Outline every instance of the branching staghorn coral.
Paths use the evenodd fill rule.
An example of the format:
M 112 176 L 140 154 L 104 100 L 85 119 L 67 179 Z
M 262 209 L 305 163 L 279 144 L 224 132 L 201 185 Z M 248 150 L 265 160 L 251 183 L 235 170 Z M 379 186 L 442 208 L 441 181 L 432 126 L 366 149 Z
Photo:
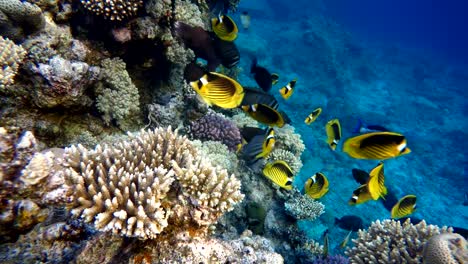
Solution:
M 136 14 L 138 10 L 143 4 L 143 0 L 81 0 L 81 2 L 85 8 L 97 15 L 101 15 L 108 19 L 113 20 L 117 20 L 119 21 L 132 16 Z
M 358 239 L 353 239 L 354 247 L 346 249 L 345 253 L 350 259 L 350 263 L 368 264 L 381 263 L 422 263 L 422 256 L 424 244 L 433 236 L 443 233 L 451 233 L 453 229 L 445 227 L 440 228 L 434 225 L 427 225 L 425 221 L 422 221 L 416 225 L 412 225 L 409 218 L 403 224 L 394 220 L 374 221 L 367 230 L 358 230 Z
M 67 173 L 76 187 L 72 213 L 88 222 L 92 222 L 98 230 L 108 231 L 125 236 L 147 239 L 155 239 L 160 233 L 173 234 L 183 230 L 191 230 L 196 234 L 204 234 L 207 228 L 226 212 L 232 210 L 234 205 L 242 200 L 243 196 L 240 192 L 240 182 L 233 175 L 229 176 L 226 171 L 215 168 L 206 160 L 200 156 L 187 138 L 179 136 L 169 126 L 168 130 L 160 128 L 150 131 L 142 131 L 136 134 L 129 133 L 127 140 L 122 140 L 111 145 L 98 146 L 93 150 L 88 150 L 79 145 L 67 148 L 65 161 L 68 167 Z
M 230 174 L 232 173 L 237 174 L 238 170 L 238 165 L 239 161 L 235 153 L 229 150 L 227 146 L 220 142 L 216 141 L 205 141 L 203 142 L 199 140 L 195 140 L 191 142 L 197 149 L 199 152 L 199 154 L 211 161 L 212 165 L 221 167 L 227 170 Z
M 26 55 L 26 51 L 19 45 L 17 45 L 12 41 L 7 38 L 0 37 L 0 89 L 4 89 L 5 87 L 14 83 L 14 78 L 18 70 L 19 65 L 22 61 L 25 55 Z

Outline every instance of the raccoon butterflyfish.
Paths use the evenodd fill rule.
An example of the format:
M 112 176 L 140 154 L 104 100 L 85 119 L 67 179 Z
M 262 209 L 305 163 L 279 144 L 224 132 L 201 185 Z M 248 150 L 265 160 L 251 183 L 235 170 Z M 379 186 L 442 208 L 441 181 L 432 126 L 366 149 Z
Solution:
M 295 78 L 294 80 L 290 81 L 287 85 L 282 87 L 279 91 L 282 97 L 287 100 L 293 94 L 296 83 L 296 82 Z
M 230 17 L 226 15 L 222 15 L 211 19 L 211 22 L 212 28 L 216 35 L 221 39 L 227 41 L 233 41 L 237 38 L 238 30 L 237 26 L 233 19 Z
M 233 108 L 238 107 L 241 103 L 243 99 L 244 95 L 243 87 L 236 81 L 224 75 L 214 72 L 210 72 L 203 75 L 199 80 L 191 82 L 190 83 L 193 88 L 202 98 L 208 105 L 214 105 L 218 106 L 222 108 Z
M 349 201 L 348 204 L 351 205 L 355 205 L 363 203 L 368 201 L 372 199 L 367 187 L 367 184 L 363 184 L 365 185 L 362 185 L 355 190 L 353 192 L 352 196 Z
M 393 132 L 372 132 L 347 139 L 343 146 L 343 151 L 353 158 L 362 159 L 368 159 L 383 160 L 410 153 L 412 151 L 407 146 L 407 140 L 403 135 Z
M 304 122 L 308 125 L 314 122 L 318 117 L 321 113 L 322 112 L 322 108 L 318 107 L 320 108 L 315 109 L 312 113 L 307 116 Z
M 353 231 L 351 230 L 340 244 L 340 248 L 345 248 L 350 239 L 351 236 Z
M 255 136 L 242 148 L 243 157 L 247 162 L 249 164 L 254 164 L 259 160 L 269 155 L 273 149 L 275 144 L 275 133 L 273 128 L 269 128 L 266 132 L 260 135 Z
M 387 189 L 385 185 L 384 166 L 383 162 L 380 162 L 376 167 L 371 170 L 369 174 L 370 176 L 367 183 L 368 190 L 373 200 L 376 200 L 380 198 L 380 197 L 384 197 L 387 193 Z
M 249 28 L 251 19 L 250 16 L 247 11 L 243 11 L 241 15 L 240 16 L 241 23 L 244 29 L 247 30 Z
M 263 91 L 267 92 L 271 89 L 273 82 L 277 81 L 279 77 L 278 76 L 277 74 L 272 74 L 265 68 L 257 65 L 257 58 L 254 58 L 252 62 L 251 68 L 250 72 L 254 75 L 255 80 L 259 86 Z
M 285 123 L 283 118 L 281 114 L 276 110 L 267 105 L 263 104 L 252 104 L 254 105 L 250 105 L 242 106 L 242 109 L 251 117 L 261 123 L 270 126 L 274 126 L 283 127 Z
M 292 188 L 293 177 L 293 173 L 291 169 L 287 163 L 285 161 L 281 160 L 276 160 L 278 161 L 271 162 L 266 164 L 263 170 L 263 174 L 269 179 L 274 182 L 274 183 L 287 190 L 291 190 Z
M 414 195 L 407 195 L 403 197 L 393 206 L 393 207 L 391 211 L 391 218 L 396 219 L 402 218 L 412 214 L 415 211 L 416 207 L 416 196 Z
M 340 123 L 338 119 L 335 119 L 331 120 L 326 124 L 327 142 L 332 150 L 335 150 L 341 138 L 341 128 Z
M 278 107 L 278 103 L 274 96 L 261 90 L 252 88 L 244 87 L 244 94 L 245 92 L 244 98 L 241 104 L 242 105 L 264 104 L 267 105 L 276 110 Z
M 329 183 L 328 180 L 324 174 L 320 172 L 317 172 L 317 173 L 307 180 L 304 187 L 305 189 L 305 193 L 310 197 L 314 199 L 319 199 L 325 195 L 328 191 L 329 187 Z

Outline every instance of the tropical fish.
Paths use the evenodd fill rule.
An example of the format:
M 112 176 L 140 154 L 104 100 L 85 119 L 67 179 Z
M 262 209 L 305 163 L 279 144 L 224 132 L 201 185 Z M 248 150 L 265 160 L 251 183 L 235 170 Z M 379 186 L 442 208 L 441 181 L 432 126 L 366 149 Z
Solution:
M 293 173 L 291 169 L 287 163 L 285 161 L 281 160 L 276 160 L 278 161 L 271 162 L 266 164 L 263 170 L 263 174 L 269 179 L 274 182 L 274 183 L 287 190 L 291 190 L 292 188 L 293 177 Z
M 278 103 L 274 96 L 261 90 L 249 88 L 244 88 L 244 91 L 245 95 L 241 105 L 242 105 L 265 104 L 276 110 L 278 107 Z
M 267 132 L 267 130 L 261 128 L 255 127 L 251 127 L 245 126 L 239 129 L 242 137 L 247 143 L 251 141 L 255 136 L 261 135 L 265 135 Z
M 190 83 L 193 88 L 202 98 L 208 105 L 214 105 L 218 106 L 222 108 L 233 108 L 238 107 L 241 103 L 243 99 L 244 95 L 243 87 L 236 81 L 226 76 L 219 73 L 214 72 L 210 72 L 205 74 L 198 80 Z
M 216 53 L 212 38 L 209 32 L 198 26 L 194 27 L 179 21 L 176 21 L 174 25 L 174 35 L 181 39 L 187 47 L 193 50 L 197 58 L 201 58 L 207 61 L 207 67 L 209 71 L 215 71 L 217 67 L 221 62 Z
M 363 203 L 368 201 L 372 199 L 367 187 L 367 184 L 365 184 L 360 186 L 355 190 L 354 190 L 351 198 L 348 203 L 350 205 L 355 205 Z
M 243 11 L 241 15 L 240 14 L 241 23 L 244 29 L 247 30 L 249 28 L 251 20 L 251 18 L 247 11 Z
M 358 123 L 354 130 L 353 129 L 353 133 L 363 133 L 378 132 L 382 132 L 391 131 L 386 128 L 382 126 L 378 125 L 367 125 L 360 119 L 358 119 Z
M 242 106 L 242 109 L 250 116 L 254 119 L 263 124 L 270 126 L 274 126 L 283 127 L 285 123 L 283 118 L 281 114 L 276 110 L 267 105 L 263 104 L 252 104 L 254 105 L 250 105 Z
M 322 108 L 318 107 L 320 108 L 315 109 L 312 113 L 307 116 L 304 122 L 308 125 L 314 122 L 318 117 L 321 113 L 322 112 Z
M 310 197 L 314 199 L 319 199 L 325 195 L 328 191 L 329 184 L 328 180 L 324 174 L 320 172 L 317 172 L 317 173 L 307 180 L 304 187 L 305 189 L 305 193 Z
M 343 151 L 353 158 L 362 159 L 368 159 L 383 160 L 396 157 L 410 153 L 412 151 L 407 146 L 407 140 L 403 135 L 393 132 L 372 132 L 353 137 L 346 140 L 343 146 Z
M 272 81 L 272 85 L 278 84 L 277 83 L 279 80 L 279 75 L 275 73 L 272 73 L 271 76 Z
M 323 237 L 324 237 L 323 252 L 323 257 L 327 257 L 329 253 L 329 241 L 328 230 L 329 229 L 325 230 Z
M 293 94 L 296 83 L 296 79 L 290 81 L 287 85 L 282 87 L 279 91 L 282 97 L 287 100 Z
M 271 89 L 273 82 L 277 81 L 278 79 L 278 75 L 273 75 L 265 68 L 257 65 L 257 60 L 255 57 L 252 62 L 251 68 L 250 72 L 254 75 L 254 78 L 257 83 L 263 91 L 267 92 Z
M 264 158 L 270 154 L 275 144 L 275 133 L 273 128 L 269 128 L 266 133 L 259 135 L 255 136 L 246 144 L 242 150 L 244 159 L 250 164 L 254 164 L 255 163 L 262 158 Z
M 364 229 L 364 226 L 362 218 L 358 216 L 352 215 L 346 215 L 341 218 L 335 218 L 335 225 L 345 230 L 353 231 L 357 231 L 360 229 Z
M 353 231 L 352 230 L 350 231 L 349 232 L 345 238 L 340 244 L 340 248 L 345 248 L 350 239 L 351 235 Z
M 394 206 L 391 211 L 391 217 L 394 219 L 405 217 L 411 214 L 415 211 L 416 207 L 416 196 L 414 195 L 407 195 L 403 197 L 394 205 Z
M 377 200 L 382 197 L 384 197 L 387 193 L 387 189 L 384 183 L 385 178 L 384 173 L 384 166 L 383 162 L 380 162 L 376 167 L 371 170 L 369 174 L 370 176 L 368 181 L 367 184 L 368 191 L 371 196 L 373 200 Z
M 213 37 L 213 46 L 215 50 L 217 56 L 223 66 L 230 69 L 238 64 L 240 59 L 240 54 L 238 49 L 235 43 L 233 42 L 226 41 L 218 38 L 219 37 Z
M 221 39 L 227 41 L 233 41 L 237 38 L 238 30 L 237 26 L 233 19 L 230 17 L 226 15 L 221 15 L 219 16 L 211 19 L 211 22 L 212 28 L 215 34 Z
M 353 178 L 354 178 L 356 182 L 362 185 L 363 184 L 367 183 L 368 180 L 370 176 L 366 171 L 359 169 L 353 168 L 352 171 Z
M 341 138 L 341 128 L 340 123 L 338 119 L 334 119 L 329 121 L 326 125 L 326 131 L 328 139 L 327 142 L 332 150 L 335 150 Z

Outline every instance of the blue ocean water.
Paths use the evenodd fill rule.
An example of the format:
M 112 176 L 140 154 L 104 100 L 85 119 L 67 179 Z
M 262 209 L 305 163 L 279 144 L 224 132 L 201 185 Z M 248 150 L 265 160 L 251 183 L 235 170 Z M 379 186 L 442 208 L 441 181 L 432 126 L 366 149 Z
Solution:
M 240 30 L 237 43 L 242 55 L 240 66 L 244 69 L 239 79 L 244 86 L 255 86 L 255 82 L 249 72 L 252 57 L 258 57 L 259 64 L 280 75 L 280 83 L 272 88 L 281 106 L 292 120 L 292 124 L 301 135 L 307 148 L 302 157 L 304 166 L 295 179 L 295 185 L 301 190 L 305 181 L 318 170 L 324 172 L 330 180 L 330 192 L 322 199 L 327 211 L 318 221 L 300 223 L 303 230 L 317 240 L 328 227 L 335 247 L 347 233 L 333 226 L 334 218 L 346 215 L 359 215 L 368 224 L 374 220 L 390 218 L 390 214 L 379 200 L 352 207 L 347 203 L 354 189 L 360 185 L 352 179 L 351 169 L 358 168 L 370 171 L 379 161 L 357 160 L 351 158 L 341 151 L 341 143 L 334 153 L 327 145 L 324 125 L 329 119 L 338 118 L 341 122 L 344 140 L 351 136 L 359 118 L 370 124 L 378 124 L 405 135 L 412 154 L 385 161 L 386 184 L 398 198 L 414 193 L 418 198 L 417 210 L 412 216 L 434 224 L 468 228 L 468 207 L 464 206 L 467 192 L 467 117 L 468 51 L 468 37 L 465 33 L 468 19 L 463 13 L 468 4 L 457 1 L 440 2 L 406 1 L 326 1 L 326 5 L 318 1 L 278 1 L 241 1 L 238 11 L 248 11 L 252 16 L 249 30 Z M 294 78 L 298 79 L 295 92 L 289 100 L 283 100 L 277 90 Z M 317 107 L 323 107 L 323 112 L 316 122 L 308 126 L 304 124 L 305 117 Z

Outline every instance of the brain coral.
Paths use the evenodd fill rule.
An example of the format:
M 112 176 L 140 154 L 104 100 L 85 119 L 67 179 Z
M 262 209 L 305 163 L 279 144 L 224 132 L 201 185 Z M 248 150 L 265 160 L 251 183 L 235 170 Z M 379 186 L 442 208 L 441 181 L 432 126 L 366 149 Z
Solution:
M 128 139 L 109 145 L 98 146 L 93 150 L 88 150 L 79 145 L 67 148 L 65 162 L 68 167 L 67 174 L 76 188 L 72 214 L 80 216 L 87 222 L 92 222 L 97 229 L 103 231 L 110 231 L 124 236 L 137 237 L 141 239 L 153 239 L 163 232 L 167 234 L 175 234 L 181 230 L 192 230 L 194 234 L 204 234 L 208 227 L 226 212 L 232 210 L 234 205 L 242 200 L 243 196 L 240 192 L 240 182 L 233 175 L 229 176 L 225 170 L 216 169 L 207 161 L 198 156 L 196 150 L 187 138 L 179 136 L 169 128 L 165 130 L 160 128 L 153 131 L 142 131 L 137 134 L 129 134 Z
M 0 89 L 6 88 L 4 87 L 10 85 L 14 83 L 14 76 L 16 75 L 19 65 L 22 61 L 27 52 L 21 47 L 22 46 L 17 45 L 12 41 L 6 38 L 0 37 Z
M 468 253 L 466 240 L 460 235 L 455 233 L 446 233 L 431 237 L 427 242 L 424 247 L 423 256 L 424 263 L 429 264 L 449 264 L 468 263 Z
M 122 20 L 128 17 L 135 15 L 139 8 L 139 7 L 143 5 L 143 0 L 81 0 L 81 2 L 84 6 L 84 7 L 97 15 L 102 15 L 106 18 L 112 20 Z
M 345 253 L 350 259 L 351 263 L 373 264 L 374 263 L 407 263 L 411 264 L 422 263 L 422 253 L 424 244 L 433 236 L 443 233 L 451 233 L 452 229 L 445 227 L 439 228 L 438 226 L 428 225 L 423 221 L 415 225 L 411 224 L 410 218 L 402 224 L 398 221 L 392 220 L 377 221 L 373 222 L 367 230 L 362 230 L 358 231 L 358 238 L 353 240 L 355 246 L 351 248 L 347 248 Z
M 220 114 L 209 114 L 204 116 L 196 121 L 192 122 L 190 126 L 190 132 L 193 137 L 197 139 L 206 140 L 219 141 L 226 145 L 231 151 L 236 150 L 238 144 L 241 143 L 241 135 L 239 130 L 235 123 Z

